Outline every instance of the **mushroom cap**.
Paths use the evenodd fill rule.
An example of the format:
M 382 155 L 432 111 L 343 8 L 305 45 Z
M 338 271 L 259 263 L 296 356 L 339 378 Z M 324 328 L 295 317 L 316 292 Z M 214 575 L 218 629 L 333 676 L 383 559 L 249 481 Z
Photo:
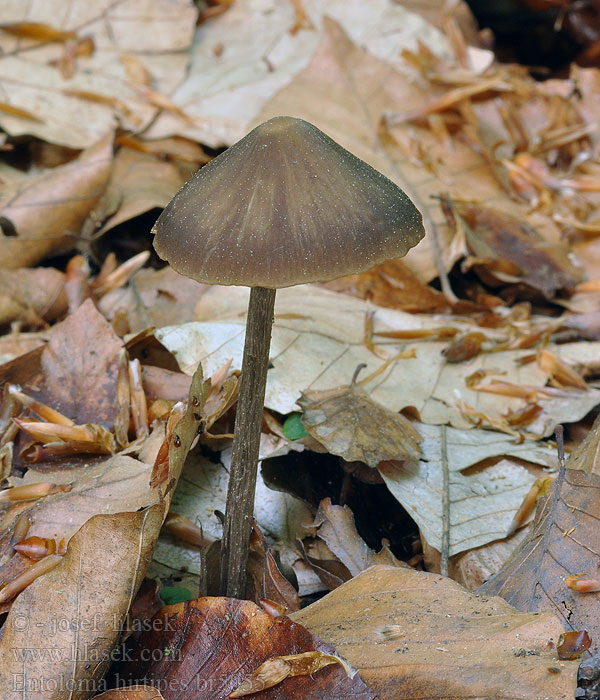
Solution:
M 384 261 L 405 255 L 424 235 L 421 216 L 406 194 L 385 176 L 343 148 L 312 124 L 293 117 L 276 117 L 260 125 L 197 172 L 170 201 L 154 226 L 154 246 L 159 256 L 184 276 L 209 284 L 256 286 L 278 288 L 304 283 L 325 281 L 364 271 Z

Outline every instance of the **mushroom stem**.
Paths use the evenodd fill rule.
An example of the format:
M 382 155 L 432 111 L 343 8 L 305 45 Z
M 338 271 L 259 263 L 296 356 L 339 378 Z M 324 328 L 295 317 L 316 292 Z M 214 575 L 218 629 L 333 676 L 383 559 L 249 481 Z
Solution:
M 263 409 L 276 290 L 262 287 L 253 287 L 250 292 L 242 370 L 242 376 L 235 423 L 233 449 L 226 506 L 225 520 L 221 550 L 221 594 L 231 597 L 245 598 L 250 529 L 249 516 L 253 515 Z

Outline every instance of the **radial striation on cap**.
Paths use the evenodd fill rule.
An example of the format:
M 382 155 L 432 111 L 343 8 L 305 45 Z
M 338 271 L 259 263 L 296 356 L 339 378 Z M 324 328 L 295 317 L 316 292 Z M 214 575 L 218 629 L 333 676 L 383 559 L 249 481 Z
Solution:
M 406 194 L 389 179 L 346 150 L 309 122 L 291 117 L 277 117 L 258 126 L 242 139 L 198 171 L 173 198 L 156 222 L 154 246 L 159 256 L 181 274 L 203 283 L 278 288 L 304 283 L 325 281 L 364 271 L 386 260 L 402 256 L 424 236 L 421 216 Z

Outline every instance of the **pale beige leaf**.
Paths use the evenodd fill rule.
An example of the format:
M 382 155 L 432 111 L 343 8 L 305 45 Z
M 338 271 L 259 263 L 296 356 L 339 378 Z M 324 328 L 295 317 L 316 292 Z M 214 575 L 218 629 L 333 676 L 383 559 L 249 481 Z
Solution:
M 483 383 L 495 380 L 542 389 L 549 378 L 534 361 L 523 364 L 518 360 L 531 354 L 531 350 L 515 350 L 480 354 L 468 362 L 447 364 L 441 352 L 447 343 L 436 340 L 396 341 L 377 335 L 389 331 L 427 331 L 449 327 L 468 332 L 478 328 L 469 317 L 410 314 L 380 307 L 312 285 L 304 285 L 277 291 L 270 356 L 273 366 L 268 373 L 265 406 L 284 414 L 297 410 L 296 402 L 303 391 L 332 389 L 348 383 L 358 365 L 365 362 L 364 377 L 383 367 L 385 360 L 375 356 L 365 344 L 364 329 L 367 312 L 373 314 L 375 344 L 389 360 L 401 351 L 414 350 L 414 357 L 405 357 L 389 364 L 364 387 L 371 398 L 394 412 L 412 405 L 424 423 L 449 424 L 458 428 L 471 428 L 479 419 L 465 416 L 465 409 L 469 408 L 507 428 L 503 415 L 527 405 L 526 398 L 476 391 L 466 385 L 467 379 L 479 370 L 490 375 Z M 247 308 L 248 289 L 212 287 L 205 290 L 196 308 L 196 316 L 201 322 L 157 329 L 155 336 L 175 356 L 184 373 L 192 373 L 200 360 L 207 374 L 211 374 L 232 358 L 232 369 L 240 369 L 244 339 L 244 320 Z M 530 434 L 550 435 L 558 422 L 578 420 L 600 401 L 600 390 L 590 388 L 587 392 L 575 389 L 547 397 L 543 395 L 538 402 L 544 409 L 534 423 L 526 428 Z M 566 359 L 581 352 L 590 358 L 600 349 L 599 343 L 570 343 L 562 346 L 548 345 Z M 488 339 L 498 341 L 506 337 L 501 330 L 484 329 Z
M 187 126 L 164 113 L 148 131 L 151 138 L 180 133 L 212 146 L 230 145 L 245 135 L 267 101 L 307 65 L 321 40 L 324 14 L 333 18 L 341 24 L 355 42 L 373 55 L 407 69 L 400 56 L 403 47 L 416 47 L 417 39 L 449 58 L 450 48 L 446 37 L 421 17 L 391 0 L 371 0 L 368 4 L 355 0 L 329 0 L 325 6 L 320 0 L 303 0 L 302 5 L 311 25 L 292 32 L 295 22 L 294 3 L 289 0 L 249 0 L 236 3 L 220 16 L 200 26 L 195 37 L 189 74 L 173 95 L 173 101 L 197 121 L 193 126 Z
M 86 36 L 93 38 L 94 48 L 92 55 L 76 58 L 74 76 L 68 80 L 63 77 L 58 66 L 64 51 L 63 44 L 16 37 L 6 33 L 0 33 L 0 83 L 4 94 L 10 96 L 9 105 L 34 114 L 39 122 L 0 112 L 0 124 L 11 135 L 33 134 L 44 140 L 76 148 L 88 147 L 116 126 L 118 120 L 127 129 L 137 131 L 145 127 L 156 115 L 159 110 L 131 84 L 125 67 L 120 59 L 121 53 L 132 53 L 150 74 L 155 89 L 169 95 L 184 76 L 188 59 L 186 51 L 192 40 L 197 12 L 191 0 L 99 0 L 93 3 L 79 2 L 70 4 L 67 8 L 62 0 L 47 0 L 42 3 L 23 3 L 18 0 L 3 2 L 2 17 L 4 23 L 31 22 L 46 24 L 58 30 L 74 31 L 80 39 Z
M 515 512 L 537 477 L 514 459 L 502 459 L 474 473 L 463 473 L 469 468 L 489 458 L 514 457 L 545 466 L 556 464 L 555 451 L 543 443 L 526 442 L 519 444 L 509 437 L 498 432 L 479 430 L 460 430 L 422 424 L 415 424 L 424 439 L 421 445 L 423 456 L 421 461 L 387 462 L 380 464 L 378 468 L 390 491 L 417 523 L 425 540 L 439 551 L 441 548 L 443 525 L 442 513 L 443 475 L 442 466 L 444 438 L 450 482 L 450 521 L 449 526 L 450 556 L 507 536 Z

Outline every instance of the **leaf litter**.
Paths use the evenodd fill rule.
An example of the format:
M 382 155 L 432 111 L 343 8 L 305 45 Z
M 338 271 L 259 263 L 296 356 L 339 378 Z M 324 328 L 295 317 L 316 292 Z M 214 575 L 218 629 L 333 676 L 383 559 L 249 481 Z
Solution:
M 398 687 L 439 697 L 439 665 L 455 670 L 454 695 L 490 697 L 515 687 L 522 697 L 565 697 L 575 686 L 575 662 L 558 660 L 596 646 L 593 540 L 586 536 L 592 501 L 597 434 L 587 415 L 598 406 L 597 213 L 596 69 L 573 68 L 567 78 L 535 83 L 521 67 L 492 63 L 489 51 L 465 46 L 450 8 L 439 14 L 443 34 L 393 2 L 332 4 L 325 19 L 317 1 L 281 3 L 263 15 L 257 2 L 211 5 L 194 32 L 195 7 L 183 0 L 166 9 L 101 5 L 58 21 L 60 0 L 53 0 L 39 17 L 16 5 L 0 30 L 0 84 L 11 86 L 0 106 L 8 161 L 0 165 L 5 276 L 0 278 L 0 319 L 11 331 L 2 337 L 1 473 L 0 598 L 10 624 L 24 605 L 44 629 L 58 608 L 86 605 L 106 627 L 101 653 L 112 650 L 120 635 L 106 621 L 125 614 L 148 568 L 161 523 L 168 519 L 150 571 L 171 587 L 184 575 L 189 596 L 214 585 L 214 553 L 218 543 L 243 342 L 245 290 L 205 288 L 172 273 L 147 267 L 149 238 L 132 235 L 210 155 L 202 148 L 230 144 L 257 122 L 279 113 L 305 117 L 409 191 L 424 213 L 429 236 L 404 262 L 391 261 L 365 274 L 281 292 L 276 310 L 261 456 L 290 462 L 288 483 L 261 482 L 252 559 L 252 598 L 273 597 L 261 613 L 288 625 L 282 606 L 296 610 L 299 597 L 337 590 L 296 614 L 348 659 L 379 697 L 396 697 Z M 308 698 L 339 664 L 331 653 L 277 650 L 264 658 L 252 653 L 238 693 L 257 690 L 267 676 L 278 682 L 266 694 L 303 682 Z M 503 626 L 473 635 L 486 672 L 477 677 L 464 652 L 465 610 L 478 617 L 486 600 L 470 597 L 448 579 L 410 570 L 393 554 L 401 549 L 410 565 L 444 571 L 473 588 L 487 578 L 522 614 L 498 601 L 485 615 Z M 378 529 L 358 501 L 368 490 L 394 498 L 396 516 L 414 524 L 401 548 L 391 522 Z M 548 495 L 556 460 L 549 438 L 558 422 L 571 424 L 572 458 Z M 100 682 L 108 664 L 101 662 L 93 670 L 36 664 L 34 676 Z M 141 685 L 134 690 L 109 690 L 105 696 L 160 699 L 162 693 Z M 290 440 L 284 418 L 299 410 L 307 433 Z M 0 654 L 26 643 L 15 626 L 0 644 Z M 436 624 L 454 614 L 453 597 L 463 600 L 452 632 Z M 118 240 L 133 258 L 121 265 L 109 247 Z M 46 259 L 75 250 L 81 254 L 50 269 Z M 175 486 L 200 427 L 200 446 Z M 73 630 L 62 631 L 55 648 L 73 644 Z M 25 150 L 32 167 L 13 167 Z M 93 632 L 76 640 L 81 648 L 96 640 Z M 216 610 L 222 610 L 223 599 L 202 599 Z M 338 592 L 345 604 L 332 623 Z M 366 381 L 351 381 L 361 363 Z M 157 682 L 174 671 L 155 668 Z M 528 510 L 516 515 L 528 492 Z M 547 484 L 535 497 L 531 484 Z M 559 635 L 571 628 L 577 641 Z

